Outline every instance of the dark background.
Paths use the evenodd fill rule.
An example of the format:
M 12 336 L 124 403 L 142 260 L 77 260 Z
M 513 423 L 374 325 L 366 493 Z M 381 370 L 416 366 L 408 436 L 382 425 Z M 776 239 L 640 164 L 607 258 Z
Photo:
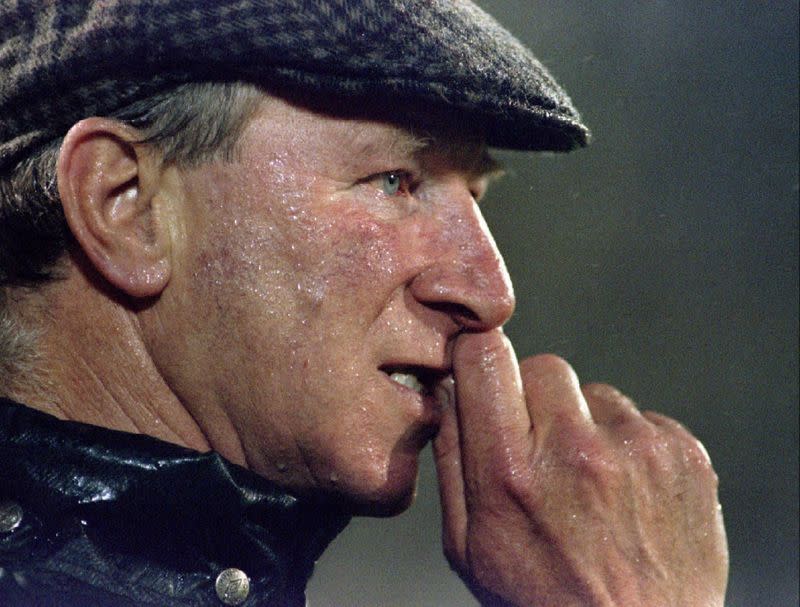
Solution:
M 549 350 L 568 358 L 584 381 L 612 382 L 647 408 L 657 409 L 685 422 L 706 445 L 718 472 L 731 553 L 731 572 L 727 604 L 731 607 L 798 606 L 798 5 L 791 2 L 543 2 L 528 0 L 478 1 L 531 48 L 570 93 L 595 136 L 590 148 L 567 156 L 502 153 L 511 175 L 495 187 L 483 208 L 506 259 L 518 293 L 518 311 L 506 329 L 521 356 Z M 400 607 L 476 605 L 441 557 L 438 502 L 430 453 L 425 452 L 418 501 L 406 515 L 390 520 L 357 520 L 322 558 L 309 593 L 311 607 L 351 606 Z

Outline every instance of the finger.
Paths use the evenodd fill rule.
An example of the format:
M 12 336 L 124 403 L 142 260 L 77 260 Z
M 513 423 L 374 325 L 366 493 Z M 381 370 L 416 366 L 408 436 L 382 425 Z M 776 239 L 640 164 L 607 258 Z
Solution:
M 671 429 L 682 433 L 686 433 L 690 434 L 689 430 L 682 424 L 676 420 L 660 413 L 653 411 L 644 411 L 642 414 L 647 420 L 656 425 L 665 428 Z
M 541 439 L 549 433 L 555 424 L 567 424 L 574 427 L 588 427 L 593 425 L 591 413 L 580 387 L 577 375 L 569 364 L 558 356 L 547 354 L 527 358 L 521 362 L 520 369 L 525 391 L 526 403 L 537 439 Z
M 606 425 L 618 425 L 637 420 L 641 420 L 641 413 L 634 402 L 614 387 L 607 384 L 595 383 L 582 386 L 582 392 L 587 402 L 592 417 L 595 423 Z
M 703 443 L 694 436 L 689 429 L 676 420 L 665 415 L 652 411 L 645 411 L 642 415 L 650 422 L 659 427 L 668 430 L 674 435 L 680 436 L 683 441 L 682 450 L 687 461 L 694 455 L 694 461 L 702 467 L 712 469 L 712 464 L 711 459 Z
M 464 476 L 472 482 L 481 482 L 493 468 L 502 472 L 503 468 L 521 461 L 529 451 L 531 422 L 525 404 L 517 360 L 510 342 L 500 330 L 483 333 L 462 335 L 456 343 L 453 355 L 459 428 L 461 435 L 462 460 Z
M 442 405 L 442 419 L 438 434 L 433 442 L 434 458 L 437 472 L 439 493 L 442 511 L 442 537 L 444 552 L 449 562 L 456 568 L 465 566 L 466 558 L 467 511 L 466 507 L 457 414 L 455 407 L 454 383 L 452 378 L 446 378 L 437 389 L 437 397 Z

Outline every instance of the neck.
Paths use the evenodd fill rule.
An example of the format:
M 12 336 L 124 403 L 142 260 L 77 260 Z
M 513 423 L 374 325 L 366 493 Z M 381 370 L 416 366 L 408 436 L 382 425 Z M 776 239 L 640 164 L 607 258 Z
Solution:
M 10 397 L 57 417 L 128 432 L 145 434 L 199 451 L 207 451 L 211 448 L 202 430 L 167 384 L 150 355 L 141 331 L 138 314 L 108 295 L 78 268 L 70 266 L 66 277 L 22 298 L 12 309 L 36 335 L 35 354 L 27 365 L 33 373 L 22 379 L 16 378 L 6 391 Z

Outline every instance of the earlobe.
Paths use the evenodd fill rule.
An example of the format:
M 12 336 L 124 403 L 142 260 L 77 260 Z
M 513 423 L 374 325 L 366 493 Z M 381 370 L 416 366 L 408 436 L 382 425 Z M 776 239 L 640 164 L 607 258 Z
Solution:
M 143 298 L 157 296 L 166 287 L 171 270 L 169 232 L 168 226 L 162 224 L 154 206 L 157 200 L 161 166 L 157 159 L 136 144 L 138 134 L 134 129 L 114 120 L 103 118 L 89 118 L 75 124 L 65 137 L 59 156 L 57 170 L 58 190 L 69 227 L 79 245 L 96 270 L 114 287 L 132 297 Z

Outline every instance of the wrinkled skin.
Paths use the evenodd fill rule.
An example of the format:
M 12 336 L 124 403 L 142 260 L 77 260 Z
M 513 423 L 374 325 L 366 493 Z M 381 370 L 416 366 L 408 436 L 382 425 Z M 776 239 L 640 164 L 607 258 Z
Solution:
M 701 445 L 676 423 L 652 414 L 641 415 L 629 400 L 608 387 L 580 388 L 570 366 L 553 356 L 523 360 L 520 380 L 513 352 L 497 330 L 511 315 L 514 301 L 505 268 L 474 202 L 486 187 L 482 146 L 443 135 L 438 143 L 417 151 L 405 132 L 384 123 L 330 118 L 276 101 L 244 132 L 239 163 L 199 169 L 184 179 L 195 211 L 188 215 L 186 232 L 195 236 L 183 243 L 190 281 L 179 292 L 199 313 L 182 333 L 190 339 L 186 352 L 176 351 L 173 339 L 160 352 L 163 368 L 174 369 L 169 381 L 201 420 L 205 409 L 224 411 L 239 438 L 246 465 L 295 489 L 333 492 L 357 511 L 387 514 L 406 508 L 413 496 L 419 451 L 442 422 L 436 444 L 448 559 L 483 603 L 525 606 L 722 605 L 726 575 L 726 550 L 713 470 Z M 398 363 L 419 365 L 455 374 L 455 406 L 444 410 L 391 382 L 381 368 Z M 389 196 L 382 175 L 395 169 L 414 176 Z
M 581 387 L 568 364 L 554 356 L 517 360 L 500 330 L 515 304 L 506 269 L 477 206 L 492 167 L 480 140 L 462 135 L 463 125 L 440 125 L 422 142 L 396 123 L 330 115 L 271 98 L 243 130 L 235 160 L 187 168 L 163 167 L 130 143 L 139 136 L 99 118 L 75 124 L 61 149 L 59 189 L 70 225 L 86 256 L 50 292 L 64 319 L 48 329 L 49 348 L 64 376 L 52 384 L 74 389 L 73 397 L 60 394 L 60 416 L 149 434 L 202 450 L 212 449 L 293 491 L 329 495 L 353 513 L 392 514 L 405 509 L 413 500 L 420 451 L 433 436 L 443 509 L 445 552 L 451 563 L 484 605 L 551 606 L 722 606 L 728 560 L 714 473 L 703 447 L 678 423 L 652 413 L 640 414 L 632 402 L 608 386 Z M 410 367 L 453 378 L 448 406 L 392 379 L 393 371 Z M 130 299 L 104 296 L 109 284 Z
M 485 605 L 533 605 L 540 607 L 635 605 L 652 606 L 723 606 L 728 567 L 726 539 L 717 494 L 717 479 L 704 448 L 681 424 L 653 412 L 643 413 L 626 397 L 610 386 L 597 384 L 581 387 L 571 367 L 559 357 L 543 355 L 526 359 L 518 366 L 509 341 L 498 331 L 459 337 L 454 356 L 456 406 L 447 409 L 435 446 L 444 519 L 444 543 L 447 559 Z
M 356 512 L 387 515 L 406 508 L 414 496 L 420 451 L 437 430 L 441 412 L 435 401 L 390 380 L 386 369 L 411 365 L 443 373 L 449 371 L 452 340 L 465 326 L 481 332 L 501 325 L 510 315 L 515 304 L 506 270 L 476 205 L 492 167 L 482 144 L 465 140 L 424 144 L 402 128 L 381 122 L 327 116 L 274 99 L 264 105 L 242 134 L 237 161 L 214 163 L 182 171 L 183 199 L 172 249 L 176 268 L 158 303 L 142 315 L 148 345 L 171 388 L 198 421 L 212 448 L 295 491 L 330 493 Z M 392 170 L 403 177 L 387 195 L 385 180 Z

